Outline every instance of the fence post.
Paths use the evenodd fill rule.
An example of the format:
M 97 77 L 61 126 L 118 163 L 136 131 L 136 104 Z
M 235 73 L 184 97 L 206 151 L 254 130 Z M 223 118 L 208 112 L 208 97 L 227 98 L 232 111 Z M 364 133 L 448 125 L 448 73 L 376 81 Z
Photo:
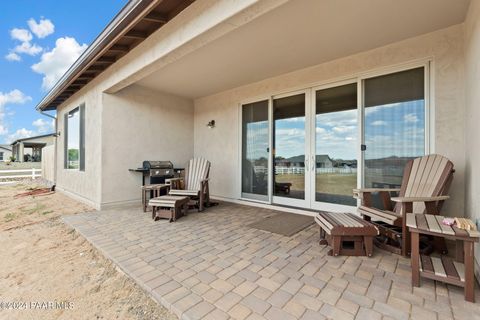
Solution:
M 32 168 L 32 180 L 34 180 L 36 176 L 35 175 L 35 168 Z

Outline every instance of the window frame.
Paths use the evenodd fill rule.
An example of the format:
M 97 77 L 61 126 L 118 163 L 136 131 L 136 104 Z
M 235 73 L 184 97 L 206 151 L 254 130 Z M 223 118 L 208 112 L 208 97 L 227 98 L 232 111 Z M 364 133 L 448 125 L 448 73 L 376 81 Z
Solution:
M 65 170 L 85 172 L 85 105 L 83 102 L 82 104 L 70 110 L 64 114 L 64 168 Z M 74 113 L 79 111 L 79 163 L 78 168 L 68 168 L 68 144 L 69 130 L 68 123 L 69 115 Z

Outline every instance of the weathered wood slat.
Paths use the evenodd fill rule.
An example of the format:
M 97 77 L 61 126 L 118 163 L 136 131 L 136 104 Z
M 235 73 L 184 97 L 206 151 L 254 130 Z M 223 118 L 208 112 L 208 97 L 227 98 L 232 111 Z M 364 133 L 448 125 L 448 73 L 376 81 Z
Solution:
M 453 263 L 453 261 L 451 258 L 444 256 L 442 256 L 441 259 L 445 270 L 447 275 L 447 277 L 459 280 L 460 278 Z
M 315 215 L 315 219 L 320 223 L 330 230 L 333 229 L 333 225 L 332 224 L 331 225 L 329 221 L 325 219 L 325 217 L 321 215 L 317 215 L 316 217 Z
M 442 230 L 438 224 L 438 223 L 434 215 L 426 215 L 425 217 L 427 221 L 430 231 L 442 233 Z
M 416 217 L 416 218 L 418 229 L 427 230 L 429 230 L 428 225 L 426 220 L 425 215 L 421 214 L 417 214 Z
M 435 216 L 436 219 L 438 223 L 440 228 L 441 228 L 443 234 L 454 235 L 455 235 L 455 233 L 451 227 L 443 224 L 442 221 L 444 218 L 444 216 Z
M 457 272 L 459 276 L 461 281 L 465 281 L 465 270 L 464 265 L 465 264 L 454 261 L 453 262 L 453 263 Z
M 470 237 L 480 237 L 480 232 L 477 230 L 467 230 L 468 233 Z
M 453 231 L 454 231 L 456 236 L 464 237 L 468 237 L 469 236 L 467 231 L 462 229 L 457 228 L 456 226 L 452 226 Z
M 433 265 L 430 257 L 429 256 L 421 255 L 420 257 L 422 264 L 423 271 L 426 272 L 434 273 Z
M 435 275 L 446 277 L 447 275 L 442 262 L 440 258 L 435 257 L 431 257 L 431 260 L 432 262 Z
M 408 212 L 406 219 L 406 224 L 408 227 L 417 228 L 416 219 L 415 214 L 409 213 Z

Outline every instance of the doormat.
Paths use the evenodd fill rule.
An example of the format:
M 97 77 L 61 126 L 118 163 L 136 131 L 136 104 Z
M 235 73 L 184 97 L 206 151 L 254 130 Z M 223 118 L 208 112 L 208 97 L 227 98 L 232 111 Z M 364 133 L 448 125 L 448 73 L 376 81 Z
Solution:
M 314 218 L 311 216 L 297 214 L 291 213 L 278 213 L 278 214 L 271 216 L 265 218 L 247 226 L 249 227 L 270 232 L 280 234 L 289 237 L 303 230 L 308 227 L 314 223 Z

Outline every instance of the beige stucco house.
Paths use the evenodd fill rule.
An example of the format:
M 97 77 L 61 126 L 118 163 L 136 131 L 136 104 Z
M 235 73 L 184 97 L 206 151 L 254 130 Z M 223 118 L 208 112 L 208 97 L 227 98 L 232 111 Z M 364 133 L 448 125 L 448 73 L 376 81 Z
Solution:
M 138 167 L 143 160 L 170 160 L 179 168 L 191 157 L 204 157 L 212 162 L 210 193 L 219 199 L 261 206 L 281 206 L 285 210 L 322 209 L 354 212 L 356 205 L 348 191 L 357 186 L 391 186 L 399 183 L 405 161 L 422 154 L 439 153 L 452 160 L 456 170 L 450 199 L 444 208 L 445 214 L 480 217 L 480 148 L 479 144 L 480 94 L 480 0 L 338 0 L 150 1 L 138 0 L 129 2 L 43 100 L 38 104 L 37 110 L 57 110 L 56 181 L 58 189 L 97 208 L 140 202 L 140 177 L 127 169 Z M 275 164 L 294 156 L 303 156 L 304 162 L 294 171 L 283 171 Z M 320 168 L 310 160 L 321 154 L 342 165 Z M 293 184 L 289 195 L 280 192 L 276 186 L 287 182 Z M 215 126 L 206 126 L 215 119 Z
M 0 144 L 0 162 L 2 162 L 9 161 L 12 154 L 12 150 L 10 146 L 11 145 Z
M 10 144 L 12 152 L 12 154 L 15 158 L 17 162 L 23 162 L 27 161 L 40 162 L 41 160 L 42 149 L 46 146 L 54 145 L 55 141 L 55 135 L 56 134 L 52 133 L 18 139 L 14 141 Z

